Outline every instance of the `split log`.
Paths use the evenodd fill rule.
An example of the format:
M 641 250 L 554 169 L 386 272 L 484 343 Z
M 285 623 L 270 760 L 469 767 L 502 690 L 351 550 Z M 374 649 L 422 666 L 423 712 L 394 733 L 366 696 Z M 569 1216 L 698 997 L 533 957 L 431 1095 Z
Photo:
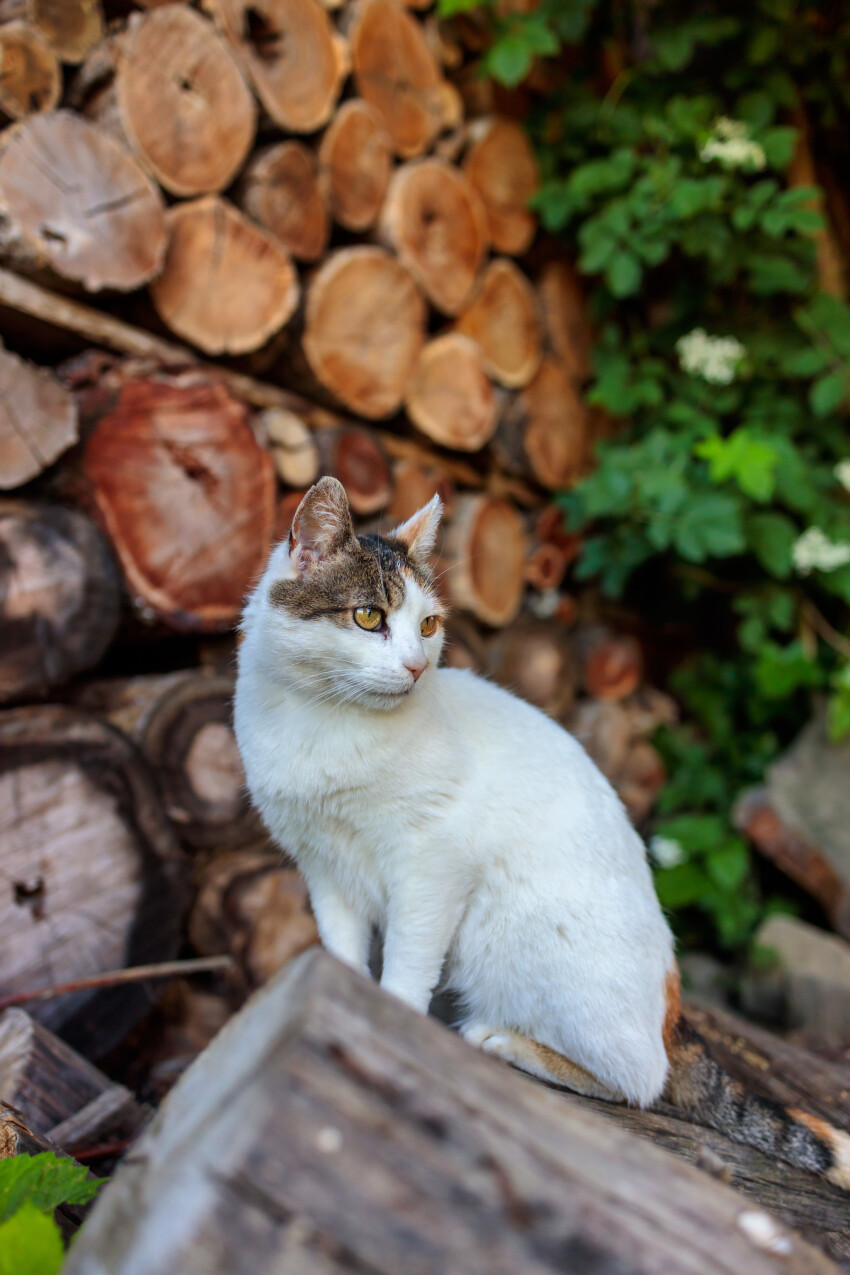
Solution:
M 504 386 L 514 389 L 528 384 L 538 370 L 542 356 L 542 332 L 536 297 L 529 281 L 512 261 L 496 258 L 486 269 L 471 303 L 456 322 L 456 329 L 475 340 L 481 350 L 486 372 Z
M 356 10 L 350 35 L 353 78 L 359 95 L 379 111 L 389 132 L 395 153 L 406 159 L 423 154 L 442 128 L 445 106 L 445 83 L 419 23 L 395 0 L 364 0 Z
M 0 111 L 14 121 L 33 113 L 51 111 L 58 105 L 61 89 L 61 71 L 55 54 L 46 40 L 36 28 L 26 22 L 14 21 L 0 26 Z
M 405 407 L 413 423 L 433 441 L 446 447 L 469 452 L 478 451 L 492 437 L 497 425 L 498 406 L 493 387 L 486 374 L 478 345 L 462 333 L 448 333 L 425 343 L 404 392 Z
M 248 423 L 246 409 L 224 387 L 197 373 L 173 377 L 128 378 L 121 384 L 114 406 L 100 419 L 87 440 L 82 465 L 94 508 L 113 544 L 134 600 L 177 630 L 212 631 L 234 625 L 246 595 L 266 559 L 275 521 L 275 478 L 271 457 L 258 445 Z
M 454 508 L 455 490 L 452 476 L 435 464 L 429 465 L 411 458 L 398 459 L 393 466 L 393 493 L 387 513 L 393 525 L 404 522 L 425 505 L 436 495 L 440 496 L 445 517 L 451 517 Z
M 223 848 L 245 844 L 260 833 L 260 822 L 250 803 L 232 724 L 233 678 L 228 673 L 186 672 L 89 683 L 74 696 L 75 705 L 104 717 L 131 738 L 140 748 L 156 775 L 163 804 L 181 839 L 193 848 Z
M 76 404 L 66 390 L 50 371 L 30 364 L 0 346 L 0 489 L 7 490 L 22 485 L 38 475 L 76 442 L 78 437 Z
M 576 637 L 584 688 L 594 699 L 612 701 L 622 700 L 636 691 L 641 682 L 643 674 L 643 659 L 640 645 L 635 638 L 614 633 L 599 624 L 584 627 Z
M 70 63 L 80 63 L 103 35 L 103 21 L 100 0 L 41 0 L 0 0 L 0 22 L 4 22 L 9 18 L 26 20 L 40 32 L 60 61 Z
M 446 586 L 453 604 L 471 612 L 476 618 L 493 627 L 503 627 L 513 621 L 519 612 L 523 588 L 523 567 L 526 545 L 521 517 L 510 502 L 481 495 L 465 495 L 459 498 L 452 522 L 447 531 L 443 559 Z
M 318 0 L 205 0 L 205 6 L 236 51 L 247 71 L 261 102 L 274 122 L 290 132 L 311 133 L 323 126 L 331 117 L 349 66 L 347 46 L 334 30 L 326 11 Z
M 336 113 L 322 138 L 318 153 L 320 175 L 327 192 L 333 218 L 348 230 L 362 232 L 372 226 L 377 218 L 384 200 L 392 168 L 392 148 L 390 136 L 379 111 L 367 102 L 354 99 L 344 103 Z
M 543 621 L 528 619 L 512 625 L 494 639 L 490 649 L 489 669 L 496 681 L 556 719 L 560 718 L 573 703 L 576 686 L 575 660 L 568 629 L 552 620 Z
M 121 122 L 128 140 L 147 168 L 168 191 L 181 197 L 220 191 L 229 185 L 242 165 L 253 143 L 256 125 L 255 103 L 229 48 L 209 22 L 187 6 L 173 4 L 146 14 L 133 14 L 122 41 L 115 85 Z
M 586 296 L 581 283 L 574 269 L 564 261 L 558 260 L 544 266 L 539 283 L 539 293 L 549 347 L 575 381 L 582 382 L 588 379 L 592 372 L 591 355 L 595 337 L 594 329 L 588 317 Z
M 183 900 L 181 854 L 148 772 L 135 748 L 122 734 L 98 720 L 69 709 L 50 707 L 11 710 L 0 716 L 0 837 L 4 846 L 4 874 L 10 888 L 0 896 L 0 968 L 7 993 L 42 988 L 134 964 L 141 964 L 173 957 L 179 940 L 179 921 Z M 100 1056 L 116 1044 L 148 1006 L 148 993 L 142 984 L 80 992 L 34 1003 L 31 1015 L 89 1057 Z
M 10 224 L 4 229 L 4 254 L 32 268 L 50 267 L 58 276 L 80 283 L 90 291 L 106 288 L 131 290 L 150 280 L 161 268 L 165 253 L 167 233 L 161 193 L 137 164 L 110 135 L 75 114 L 64 110 L 29 117 L 5 132 L 0 157 L 0 199 Z
M 329 218 L 315 157 L 307 147 L 295 141 L 286 141 L 257 152 L 247 167 L 240 186 L 239 202 L 247 213 L 270 231 L 294 258 L 309 262 L 316 261 L 325 254 L 330 231 Z
M 391 245 L 435 306 L 445 314 L 456 315 L 468 304 L 488 245 L 487 227 L 480 201 L 463 174 L 444 161 L 431 158 L 405 164 L 397 170 L 391 179 L 380 217 L 381 236 Z
M 559 363 L 546 356 L 533 379 L 520 393 L 500 423 L 495 442 L 499 458 L 509 472 L 531 477 L 550 491 L 572 486 L 586 471 L 589 457 L 589 425 L 587 411 L 570 378 Z
M 361 415 L 373 419 L 390 416 L 400 408 L 404 388 L 421 349 L 425 335 L 426 305 L 419 289 L 407 269 L 382 249 L 363 246 L 339 250 L 329 256 L 308 286 L 303 349 L 310 366 L 318 381 L 346 406 Z
M 828 1258 L 723 1184 L 600 1119 L 599 1115 L 476 1052 L 441 1025 L 413 1011 L 323 953 L 307 953 L 274 978 L 226 1028 L 174 1089 L 130 1162 L 124 1164 L 101 1195 L 68 1258 L 67 1275 L 108 1268 L 114 1275 L 155 1275 L 168 1268 L 192 1275 L 212 1269 L 249 1269 L 259 1275 L 280 1268 L 281 1251 L 292 1270 L 453 1271 L 498 1273 L 567 1270 L 655 1275 L 672 1269 L 719 1275 L 824 1275 L 837 1269 Z
M 290 487 L 307 488 L 315 482 L 320 473 L 320 458 L 314 435 L 298 415 L 283 408 L 268 408 L 255 417 L 255 423 L 270 448 L 276 472 L 283 483 Z
M 96 664 L 109 645 L 117 628 L 120 608 L 120 588 L 116 569 L 100 533 L 83 514 L 52 505 L 0 501 L 0 702 L 40 692 Z
M 209 354 L 240 354 L 256 349 L 288 322 L 298 304 L 299 290 L 297 274 L 287 253 L 272 235 L 255 225 L 225 200 L 213 195 L 175 206 L 167 214 L 170 237 L 163 270 L 150 286 L 150 296 L 159 315 L 173 331 Z
M 376 436 L 357 426 L 330 429 L 318 429 L 314 435 L 320 458 L 320 471 L 338 479 L 345 487 L 352 511 L 358 516 L 366 517 L 383 511 L 389 503 L 392 493 L 392 476 L 389 464 Z
M 506 118 L 495 117 L 487 120 L 476 121 L 470 128 L 474 139 L 464 160 L 464 172 L 482 200 L 486 214 L 490 239 L 494 250 L 511 255 L 523 254 L 529 247 L 536 232 L 536 219 L 528 208 L 529 201 L 536 192 L 539 182 L 537 163 L 526 132 L 520 125 Z

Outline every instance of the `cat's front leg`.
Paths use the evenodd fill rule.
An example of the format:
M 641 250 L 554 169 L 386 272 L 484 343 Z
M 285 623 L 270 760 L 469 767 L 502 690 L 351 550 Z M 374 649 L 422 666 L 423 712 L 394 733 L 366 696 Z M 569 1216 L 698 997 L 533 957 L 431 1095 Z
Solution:
M 370 976 L 368 962 L 372 932 L 371 924 L 350 906 L 331 877 L 312 866 L 305 874 L 311 904 L 323 946 L 333 955 L 365 975 Z
M 391 897 L 388 909 L 384 942 L 381 987 L 395 995 L 420 1012 L 427 1013 L 432 994 L 439 980 L 445 958 L 455 932 L 463 914 L 466 901 L 462 888 L 451 889 L 447 882 L 440 891 L 430 891 L 424 881 L 417 880 L 418 889 L 402 890 Z

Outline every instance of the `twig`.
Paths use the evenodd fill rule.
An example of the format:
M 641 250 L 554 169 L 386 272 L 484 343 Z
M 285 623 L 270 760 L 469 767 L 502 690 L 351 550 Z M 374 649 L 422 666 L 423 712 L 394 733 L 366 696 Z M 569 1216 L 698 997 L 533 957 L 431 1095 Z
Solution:
M 0 1011 L 12 1007 L 51 999 L 83 991 L 202 972 L 224 971 L 234 967 L 233 957 L 225 955 L 185 959 L 127 968 L 48 987 L 16 993 L 0 998 Z
M 134 1142 L 132 1137 L 84 1148 L 79 1150 L 73 1149 L 67 1152 L 78 1162 L 84 1163 L 107 1156 L 121 1155 Z
M 814 631 L 825 641 L 846 658 L 850 659 L 850 641 L 834 628 L 809 598 L 803 601 L 803 613 Z

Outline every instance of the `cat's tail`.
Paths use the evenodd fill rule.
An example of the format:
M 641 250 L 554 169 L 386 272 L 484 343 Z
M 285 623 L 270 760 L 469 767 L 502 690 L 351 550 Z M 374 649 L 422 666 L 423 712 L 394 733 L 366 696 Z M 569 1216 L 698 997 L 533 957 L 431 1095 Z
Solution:
M 670 1067 L 663 1097 L 699 1123 L 719 1131 L 731 1140 L 749 1145 L 792 1165 L 813 1171 L 845 1190 L 850 1190 L 850 1135 L 801 1110 L 784 1106 L 751 1093 L 712 1058 L 702 1037 L 683 1017 L 679 1017 L 670 1033 L 667 1049 Z

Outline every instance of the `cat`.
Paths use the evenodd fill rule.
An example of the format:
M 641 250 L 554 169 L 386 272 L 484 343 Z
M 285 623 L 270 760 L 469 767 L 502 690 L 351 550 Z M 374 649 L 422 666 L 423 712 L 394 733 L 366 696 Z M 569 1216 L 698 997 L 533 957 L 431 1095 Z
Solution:
M 309 489 L 245 608 L 235 701 L 235 729 L 250 792 L 273 838 L 295 858 L 306 880 L 321 940 L 330 952 L 368 977 L 372 931 L 383 935 L 382 987 L 424 1014 L 440 979 L 464 1006 L 460 1032 L 471 1043 L 546 1081 L 610 1101 L 650 1107 L 661 1095 L 720 1131 L 850 1188 L 850 1137 L 815 1118 L 751 1096 L 714 1062 L 680 1013 L 679 980 L 671 932 L 656 897 L 644 847 L 611 786 L 573 737 L 534 707 L 468 670 L 439 667 L 446 613 L 428 572 L 442 510 L 437 497 L 387 537 L 355 535 L 344 487 L 326 476 Z

